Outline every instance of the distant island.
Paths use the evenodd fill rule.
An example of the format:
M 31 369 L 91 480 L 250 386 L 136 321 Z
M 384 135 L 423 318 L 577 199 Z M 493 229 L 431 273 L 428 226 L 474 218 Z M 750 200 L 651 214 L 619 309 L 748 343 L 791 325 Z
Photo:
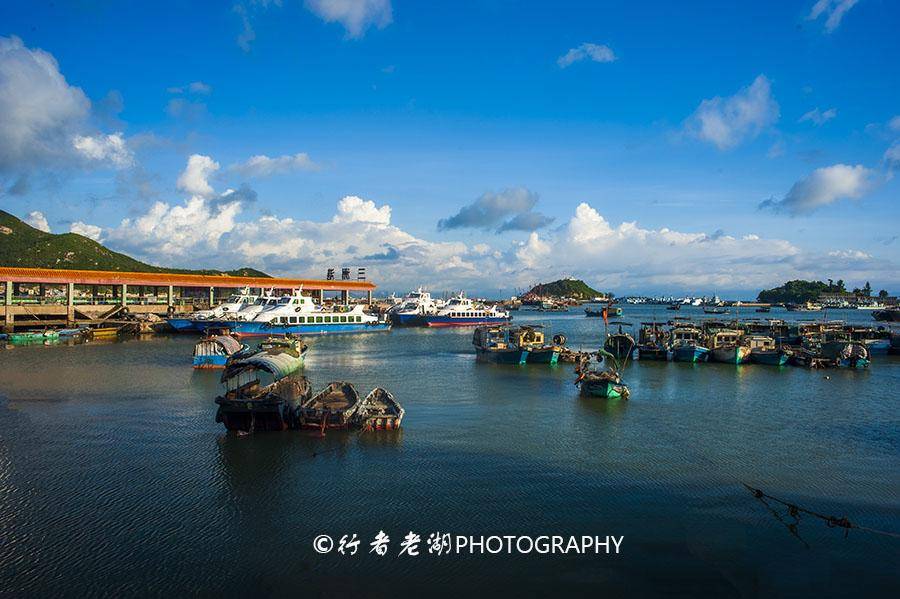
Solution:
M 526 302 L 544 298 L 553 298 L 558 299 L 567 298 L 579 300 L 588 300 L 598 297 L 612 297 L 612 294 L 605 294 L 590 287 L 582 280 L 565 278 L 548 283 L 537 284 L 527 292 L 519 296 L 519 299 Z
M 791 280 L 778 287 L 760 291 L 757 298 L 759 302 L 775 304 L 784 303 L 802 303 L 819 301 L 823 295 L 831 294 L 837 296 L 858 297 L 865 298 L 872 297 L 872 287 L 867 281 L 863 288 L 856 288 L 851 291 L 846 290 L 844 281 L 840 279 L 836 281 L 829 279 L 827 283 L 821 281 Z M 887 290 L 881 290 L 878 294 L 878 298 L 885 299 L 889 296 Z
M 124 254 L 112 251 L 96 241 L 75 233 L 55 234 L 42 231 L 31 226 L 7 212 L 0 210 L 0 266 L 35 268 L 50 268 L 84 270 L 212 275 L 223 275 L 241 277 L 271 277 L 266 273 L 248 267 L 225 271 L 210 269 L 198 270 L 165 268 L 147 264 Z

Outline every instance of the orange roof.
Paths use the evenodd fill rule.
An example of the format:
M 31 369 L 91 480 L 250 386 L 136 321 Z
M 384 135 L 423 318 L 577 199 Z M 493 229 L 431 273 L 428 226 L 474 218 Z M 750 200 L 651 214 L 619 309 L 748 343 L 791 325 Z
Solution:
M 150 273 L 32 268 L 0 267 L 0 281 L 58 284 L 70 283 L 92 285 L 114 285 L 121 284 L 155 286 L 202 287 L 224 287 L 237 288 L 246 286 L 255 287 L 272 287 L 282 289 L 301 287 L 306 290 L 342 291 L 370 291 L 376 288 L 376 284 L 365 281 L 353 281 L 229 276 L 225 275 L 204 275 L 165 273 Z

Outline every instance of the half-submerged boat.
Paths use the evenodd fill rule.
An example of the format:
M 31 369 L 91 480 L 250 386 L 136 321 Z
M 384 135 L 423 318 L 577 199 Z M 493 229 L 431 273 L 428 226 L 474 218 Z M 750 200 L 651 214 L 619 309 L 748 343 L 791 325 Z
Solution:
M 477 305 L 462 293 L 452 298 L 435 314 L 424 316 L 424 323 L 430 327 L 469 326 L 500 324 L 507 323 L 511 319 L 509 313 L 495 306 L 488 308 L 482 305 Z
M 193 352 L 193 368 L 198 369 L 209 369 L 224 368 L 229 358 L 242 349 L 242 345 L 235 339 L 229 335 L 223 334 L 206 336 L 195 344 Z
M 359 395 L 354 386 L 347 382 L 332 382 L 317 394 L 302 402 L 297 411 L 298 427 L 306 429 L 346 429 L 350 427 L 360 403 Z
M 751 349 L 741 343 L 742 331 L 731 329 L 713 329 L 709 335 L 709 342 L 710 356 L 713 361 L 734 364 L 741 364 L 749 360 L 750 353 Z
M 681 362 L 706 362 L 709 358 L 709 349 L 702 344 L 703 334 L 702 330 L 696 327 L 687 325 L 676 325 L 671 331 L 673 360 Z
M 773 337 L 762 335 L 746 335 L 741 342 L 750 349 L 749 359 L 752 363 L 764 365 L 781 366 L 786 365 L 793 353 L 789 350 L 777 345 Z
M 52 341 L 59 340 L 59 331 L 47 330 L 45 331 L 32 331 L 13 333 L 9 333 L 7 337 L 8 342 L 12 344 L 42 343 Z
M 352 419 L 352 423 L 365 431 L 380 430 L 391 430 L 400 428 L 405 411 L 391 393 L 381 388 L 377 388 L 372 391 L 361 401 L 357 410 Z
M 295 427 L 297 423 L 297 412 L 303 401 L 310 397 L 310 387 L 306 377 L 293 375 L 302 364 L 302 359 L 288 351 L 276 353 L 261 351 L 252 355 L 230 360 L 223 373 L 222 380 L 226 387 L 225 394 L 214 399 L 219 406 L 215 421 L 223 423 L 228 430 L 245 432 L 278 431 Z M 274 381 L 263 387 L 260 379 L 264 372 Z
M 516 344 L 508 327 L 498 326 L 481 326 L 474 331 L 472 342 L 476 349 L 476 357 L 478 361 L 503 364 L 521 365 L 527 363 L 529 350 Z
M 617 369 L 616 359 L 610 353 L 603 357 L 616 365 L 600 371 L 591 368 L 589 356 L 584 355 L 577 365 L 576 370 L 577 377 L 575 383 L 579 387 L 581 396 L 598 397 L 608 399 L 628 398 L 630 394 L 628 387 L 623 383 Z M 606 352 L 600 350 L 601 354 Z

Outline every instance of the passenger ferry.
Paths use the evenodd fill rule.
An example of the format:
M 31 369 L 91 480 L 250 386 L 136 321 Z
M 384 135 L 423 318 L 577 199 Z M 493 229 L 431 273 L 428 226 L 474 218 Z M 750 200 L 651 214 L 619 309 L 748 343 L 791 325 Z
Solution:
M 511 320 L 509 313 L 494 306 L 487 308 L 481 305 L 475 305 L 473 301 L 461 294 L 450 299 L 445 306 L 432 315 L 427 315 L 423 317 L 424 324 L 431 327 L 468 326 L 498 324 L 506 323 Z
M 428 292 L 424 291 L 421 286 L 415 291 L 411 292 L 404 297 L 402 301 L 390 308 L 387 312 L 393 324 L 403 326 L 412 326 L 424 324 L 423 316 L 434 314 L 443 306 L 442 300 L 434 300 Z
M 210 321 L 218 320 L 228 315 L 237 313 L 259 301 L 259 296 L 250 293 L 250 288 L 246 287 L 239 292 L 231 295 L 226 301 L 210 309 L 198 311 L 185 318 L 168 318 L 166 322 L 177 331 L 182 332 L 204 330 Z
M 219 321 L 216 326 L 227 327 L 235 335 L 241 337 L 295 334 L 296 335 L 369 332 L 389 330 L 392 325 L 364 312 L 361 304 L 352 308 L 339 306 L 326 310 L 315 304 L 311 298 L 303 295 L 301 290 L 297 289 L 290 295 L 281 297 L 274 305 L 265 307 L 252 319 L 244 320 Z

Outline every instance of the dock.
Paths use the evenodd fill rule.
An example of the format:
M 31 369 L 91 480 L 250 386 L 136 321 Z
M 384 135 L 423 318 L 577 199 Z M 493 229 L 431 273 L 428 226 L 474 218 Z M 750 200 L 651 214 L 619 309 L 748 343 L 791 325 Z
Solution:
M 370 304 L 376 285 L 368 281 L 254 277 L 168 273 L 155 273 L 4 267 L 0 267 L 0 318 L 4 332 L 14 332 L 17 328 L 66 327 L 121 324 L 128 315 L 153 314 L 160 316 L 191 313 L 196 310 L 209 308 L 235 289 L 245 288 L 287 291 L 301 287 L 321 303 L 327 293 L 338 293 L 336 301 L 348 306 L 352 293 L 364 294 L 365 302 Z

